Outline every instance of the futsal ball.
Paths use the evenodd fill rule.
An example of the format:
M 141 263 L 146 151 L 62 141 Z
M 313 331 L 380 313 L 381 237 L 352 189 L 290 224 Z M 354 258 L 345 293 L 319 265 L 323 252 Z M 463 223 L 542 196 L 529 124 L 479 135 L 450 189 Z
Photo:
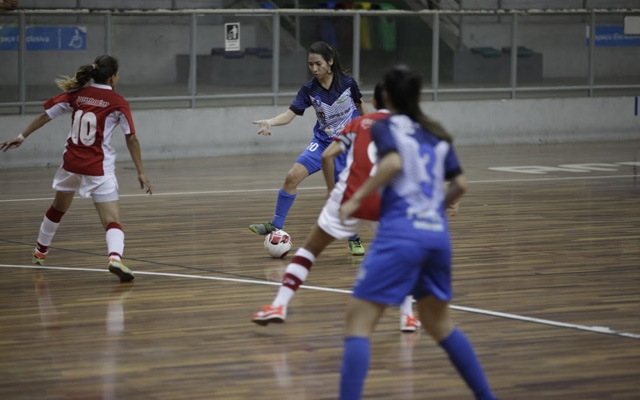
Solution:
M 292 247 L 292 243 L 291 238 L 289 234 L 282 230 L 275 230 L 270 233 L 265 237 L 264 246 L 269 255 L 274 258 L 283 258 L 288 254 Z

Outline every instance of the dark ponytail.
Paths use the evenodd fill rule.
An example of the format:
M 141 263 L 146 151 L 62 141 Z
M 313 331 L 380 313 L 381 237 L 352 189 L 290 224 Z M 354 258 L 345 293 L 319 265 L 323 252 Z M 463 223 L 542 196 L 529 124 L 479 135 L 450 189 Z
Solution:
M 397 113 L 406 115 L 412 120 L 417 122 L 426 130 L 440 139 L 451 143 L 454 139 L 439 122 L 429 117 L 422 112 L 419 104 L 419 100 L 422 83 L 420 75 L 413 71 L 406 65 L 401 64 L 394 67 L 385 74 L 383 81 L 385 91 L 387 92 L 389 101 Z
M 81 65 L 73 77 L 65 76 L 54 81 L 63 91 L 72 91 L 77 90 L 85 86 L 92 78 L 95 83 L 106 84 L 109 78 L 116 74 L 119 69 L 119 64 L 117 58 L 107 55 L 97 56 L 93 64 Z
M 337 49 L 325 42 L 320 41 L 314 43 L 309 47 L 308 52 L 310 54 L 317 54 L 321 56 L 328 64 L 330 60 L 333 60 L 333 64 L 331 66 L 331 72 L 334 76 L 336 86 L 339 90 L 341 87 L 341 75 L 350 76 L 347 70 L 343 69 Z

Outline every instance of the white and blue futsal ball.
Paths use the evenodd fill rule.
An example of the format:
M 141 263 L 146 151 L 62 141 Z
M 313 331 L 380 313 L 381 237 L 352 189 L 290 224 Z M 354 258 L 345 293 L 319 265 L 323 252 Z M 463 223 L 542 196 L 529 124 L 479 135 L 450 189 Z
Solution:
M 267 252 L 271 257 L 276 258 L 282 258 L 286 256 L 292 248 L 293 244 L 291 238 L 289 234 L 283 230 L 279 229 L 271 232 L 265 237 L 264 246 Z

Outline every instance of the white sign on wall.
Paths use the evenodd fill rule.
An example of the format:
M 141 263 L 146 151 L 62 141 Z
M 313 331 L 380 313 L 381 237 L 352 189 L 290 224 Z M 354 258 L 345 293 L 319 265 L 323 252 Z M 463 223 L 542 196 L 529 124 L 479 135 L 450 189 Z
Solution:
M 625 16 L 624 19 L 624 34 L 627 35 L 636 34 L 640 34 L 640 16 Z
M 235 22 L 233 23 L 225 23 L 225 51 L 240 51 L 240 22 Z

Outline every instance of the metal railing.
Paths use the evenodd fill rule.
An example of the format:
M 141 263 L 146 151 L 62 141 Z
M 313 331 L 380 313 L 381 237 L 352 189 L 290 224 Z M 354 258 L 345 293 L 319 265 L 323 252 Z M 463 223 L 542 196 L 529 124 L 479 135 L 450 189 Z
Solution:
M 280 96 L 295 96 L 296 92 L 281 92 L 280 77 L 280 28 L 281 16 L 302 17 L 338 16 L 351 18 L 353 43 L 351 72 L 355 79 L 359 81 L 361 70 L 361 23 L 363 17 L 411 17 L 430 18 L 432 22 L 431 67 L 431 87 L 424 88 L 423 92 L 431 96 L 433 101 L 438 101 L 439 94 L 472 93 L 507 93 L 513 100 L 519 92 L 569 91 L 582 90 L 588 96 L 593 96 L 596 89 L 640 89 L 640 85 L 620 84 L 595 85 L 594 57 L 596 16 L 602 14 L 619 16 L 640 15 L 640 9 L 589 10 L 585 9 L 527 10 L 425 10 L 417 11 L 395 10 L 374 10 L 272 9 L 205 9 L 173 10 L 85 10 L 69 9 L 47 10 L 22 10 L 4 14 L 18 16 L 19 35 L 18 64 L 18 101 L 0 102 L 0 107 L 18 107 L 21 114 L 26 113 L 26 107 L 40 105 L 42 101 L 31 101 L 27 100 L 26 59 L 26 40 L 27 16 L 99 16 L 103 17 L 104 35 L 103 51 L 106 55 L 112 52 L 112 17 L 169 16 L 188 16 L 190 26 L 188 91 L 186 95 L 129 97 L 130 102 L 188 101 L 192 109 L 200 100 L 213 100 L 259 98 L 270 98 L 273 105 L 277 105 Z M 510 79 L 507 86 L 476 86 L 440 87 L 440 23 L 443 17 L 488 16 L 499 16 L 511 22 L 511 49 L 518 49 L 519 19 L 524 16 L 564 16 L 582 16 L 587 19 L 590 31 L 588 46 L 588 76 L 585 84 L 558 86 L 519 86 L 517 81 L 518 51 L 510 51 Z M 272 71 L 271 92 L 256 92 L 217 94 L 199 94 L 197 90 L 197 66 L 196 57 L 198 37 L 198 17 L 208 15 L 233 16 L 258 16 L 271 18 L 272 48 Z

